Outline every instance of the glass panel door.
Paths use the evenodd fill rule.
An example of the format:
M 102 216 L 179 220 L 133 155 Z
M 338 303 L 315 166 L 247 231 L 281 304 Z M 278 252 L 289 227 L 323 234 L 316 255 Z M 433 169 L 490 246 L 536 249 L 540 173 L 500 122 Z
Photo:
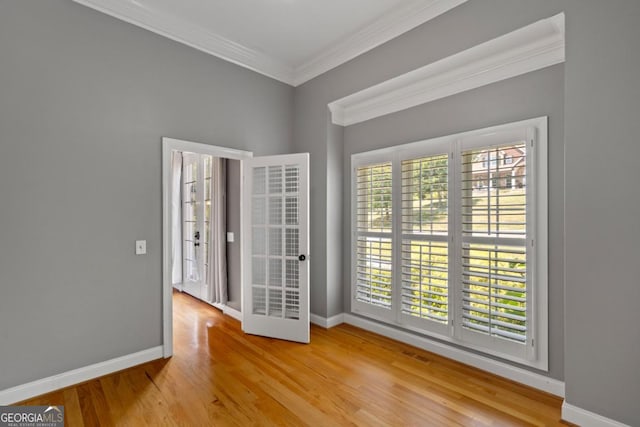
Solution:
M 211 212 L 211 156 L 201 155 L 190 153 L 183 153 L 182 211 L 183 231 L 182 235 L 183 243 L 183 290 L 188 293 L 198 298 L 204 299 L 208 297 L 207 275 L 209 243 L 209 224 Z
M 244 197 L 244 228 L 249 234 L 245 248 L 246 272 L 243 283 L 243 330 L 248 333 L 302 342 L 309 342 L 308 196 L 308 154 L 260 157 L 245 161 L 243 167 L 246 171 Z

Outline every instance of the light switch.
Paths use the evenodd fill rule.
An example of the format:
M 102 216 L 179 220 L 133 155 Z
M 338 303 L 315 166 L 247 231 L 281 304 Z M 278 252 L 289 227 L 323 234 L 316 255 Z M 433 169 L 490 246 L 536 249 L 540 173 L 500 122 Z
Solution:
M 234 242 L 234 233 L 232 232 L 227 232 L 227 242 L 230 243 Z
M 146 240 L 137 240 L 136 243 L 136 254 L 139 255 L 146 254 Z

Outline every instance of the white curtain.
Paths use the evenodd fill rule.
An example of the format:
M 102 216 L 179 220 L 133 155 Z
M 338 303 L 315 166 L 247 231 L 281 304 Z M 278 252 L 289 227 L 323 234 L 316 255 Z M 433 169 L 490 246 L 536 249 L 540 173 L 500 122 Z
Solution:
M 227 160 L 222 158 L 212 157 L 211 198 L 210 251 L 209 270 L 212 303 L 226 304 L 228 300 L 227 283 L 226 226 L 226 196 Z
M 172 285 L 182 284 L 183 280 L 182 263 L 182 216 L 181 193 L 182 157 L 182 153 L 173 151 L 171 161 L 171 191 L 172 245 Z

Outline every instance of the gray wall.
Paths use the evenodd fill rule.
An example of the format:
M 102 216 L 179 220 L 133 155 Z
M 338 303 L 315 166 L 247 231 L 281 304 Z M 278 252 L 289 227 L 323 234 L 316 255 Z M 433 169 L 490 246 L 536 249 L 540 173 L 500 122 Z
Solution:
M 344 155 L 340 155 L 337 141 L 341 138 L 333 128 L 327 125 L 329 118 L 327 103 L 491 39 L 562 11 L 562 5 L 556 0 L 519 1 L 499 0 L 472 0 L 427 23 L 296 88 L 295 93 L 294 151 L 311 153 L 311 294 L 311 312 L 327 318 L 346 309 L 341 298 L 335 298 L 336 294 L 342 292 L 343 286 L 335 270 L 349 268 L 343 261 L 347 257 L 343 251 L 343 232 L 348 233 L 346 229 L 336 230 L 334 219 L 341 216 L 343 211 L 342 203 L 333 194 L 339 187 L 334 176 L 327 171 L 343 170 Z M 424 138 L 416 132 L 416 139 Z
M 565 312 L 566 342 L 565 373 L 567 402 L 632 426 L 640 426 L 640 309 L 640 279 L 638 273 L 640 261 L 640 168 L 637 163 L 640 158 L 640 86 L 637 79 L 640 66 L 640 3 L 636 0 L 618 0 L 614 2 L 572 0 L 567 2 L 567 50 L 565 95 L 566 169 L 566 307 Z
M 563 101 L 564 79 L 563 64 L 548 68 L 449 97 L 404 111 L 344 128 L 344 153 L 345 157 L 343 191 L 344 198 L 343 225 L 348 232 L 344 232 L 343 245 L 345 253 L 351 253 L 350 230 L 350 157 L 354 153 L 456 133 L 541 116 L 549 117 L 549 290 L 549 376 L 561 380 L 563 376 L 564 342 L 563 330 L 564 272 L 563 268 L 564 242 L 564 164 Z M 346 258 L 342 281 L 348 285 L 351 281 L 351 262 Z M 344 286 L 344 306 L 347 311 L 350 306 L 350 286 Z
M 0 284 L 0 390 L 101 361 L 161 345 L 161 136 L 168 136 L 254 151 L 257 155 L 291 152 L 293 88 L 66 0 L 15 0 L 0 2 Z M 148 255 L 134 256 L 135 239 L 147 239 Z
M 240 245 L 241 237 L 240 229 L 241 225 L 241 196 L 240 192 L 241 174 L 241 162 L 238 160 L 227 159 L 227 231 L 234 233 L 234 242 L 227 244 L 228 293 L 228 300 L 227 305 L 237 310 L 241 311 L 241 265 L 240 261 L 241 255 L 241 249 Z

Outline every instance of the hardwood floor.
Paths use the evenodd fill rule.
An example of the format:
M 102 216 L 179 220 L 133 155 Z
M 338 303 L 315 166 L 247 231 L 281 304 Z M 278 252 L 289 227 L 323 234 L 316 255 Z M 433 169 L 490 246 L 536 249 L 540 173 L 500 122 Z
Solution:
M 215 309 L 184 294 L 174 293 L 174 358 L 149 363 L 23 402 L 30 405 L 65 405 L 66 426 L 139 426 L 143 425 L 226 426 L 296 426 L 300 425 L 321 426 L 357 425 L 370 426 L 482 426 L 563 425 L 560 421 L 561 399 L 415 348 L 348 325 L 343 325 L 327 330 L 312 325 L 312 341 L 309 346 L 243 334 L 238 322 Z

